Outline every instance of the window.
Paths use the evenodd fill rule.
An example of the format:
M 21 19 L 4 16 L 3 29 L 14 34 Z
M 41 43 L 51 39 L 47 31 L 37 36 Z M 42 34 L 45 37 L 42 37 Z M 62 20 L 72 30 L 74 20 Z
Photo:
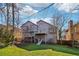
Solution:
M 49 27 L 49 33 L 54 33 L 55 31 L 56 30 L 52 27 Z

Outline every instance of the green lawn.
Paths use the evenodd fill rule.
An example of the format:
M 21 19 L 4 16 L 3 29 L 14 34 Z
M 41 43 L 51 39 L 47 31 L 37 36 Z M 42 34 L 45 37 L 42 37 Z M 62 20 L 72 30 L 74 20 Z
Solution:
M 45 45 L 44 44 L 40 45 L 31 44 L 27 44 L 19 47 L 14 46 L 10 46 L 3 48 L 0 49 L 0 56 L 74 56 L 72 55 L 76 56 L 74 55 L 79 55 L 79 49 L 77 48 L 70 48 L 66 46 L 58 45 L 47 45 L 49 44 Z

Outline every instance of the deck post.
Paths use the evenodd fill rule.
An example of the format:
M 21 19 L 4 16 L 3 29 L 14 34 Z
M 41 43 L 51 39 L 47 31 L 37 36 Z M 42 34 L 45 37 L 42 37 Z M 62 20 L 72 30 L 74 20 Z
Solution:
M 45 38 L 45 45 L 46 43 L 46 35 L 44 36 Z

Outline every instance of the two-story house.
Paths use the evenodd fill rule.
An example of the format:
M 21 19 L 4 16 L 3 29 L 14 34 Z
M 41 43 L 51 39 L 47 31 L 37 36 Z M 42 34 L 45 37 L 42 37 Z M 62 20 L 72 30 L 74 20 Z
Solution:
M 29 21 L 25 23 L 21 26 L 23 32 L 24 40 L 24 41 L 29 42 L 37 42 L 39 44 L 43 42 L 46 43 L 57 43 L 57 30 L 55 26 L 48 23 L 42 20 L 41 20 L 36 23 L 38 24 L 35 24 Z
M 29 21 L 28 21 L 21 26 L 21 27 L 23 35 L 24 42 L 30 43 L 28 42 L 34 42 L 35 33 L 37 32 L 37 25 Z
M 54 25 L 52 25 L 42 20 L 41 20 L 37 22 L 37 26 L 38 26 L 38 32 L 36 33 L 36 37 L 38 38 L 38 40 L 43 40 L 43 42 L 45 42 L 45 43 L 56 43 L 56 39 L 57 39 L 56 33 L 57 34 L 57 30 L 56 30 L 56 27 Z M 38 36 L 38 37 L 37 36 Z
M 71 19 L 68 24 L 68 29 L 66 31 L 66 36 L 65 34 L 66 39 L 65 37 L 66 41 L 73 41 L 74 40 L 79 42 L 79 23 L 73 24 L 73 21 Z

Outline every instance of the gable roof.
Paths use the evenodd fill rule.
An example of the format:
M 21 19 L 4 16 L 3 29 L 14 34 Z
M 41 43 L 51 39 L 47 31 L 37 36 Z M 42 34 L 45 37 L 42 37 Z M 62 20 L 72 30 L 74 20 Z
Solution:
M 5 27 L 5 25 L 1 24 L 0 23 L 0 27 Z
M 24 23 L 21 27 L 28 23 L 32 23 L 33 25 L 38 26 L 36 24 L 30 21 L 28 21 Z
M 79 25 L 79 23 L 75 23 L 77 24 L 74 24 L 72 28 L 73 28 Z M 66 32 L 70 31 L 69 30 L 69 29 L 70 28 L 66 29 Z
M 57 27 L 45 21 L 41 20 L 40 20 L 36 23 L 43 22 L 51 26 Z
M 0 24 L 0 28 L 6 28 L 7 26 L 8 25 Z M 16 31 L 17 30 L 22 30 L 20 28 L 16 27 L 14 27 Z M 8 28 L 12 28 L 13 26 L 9 24 L 8 27 Z
M 77 23 L 73 26 L 75 26 L 79 25 L 79 23 Z
M 52 26 L 57 27 L 45 21 L 41 20 L 40 19 L 37 23 L 41 22 L 45 22 L 44 23 L 49 25 Z M 28 23 L 31 23 L 36 26 L 38 25 L 30 21 L 28 21 L 24 23 L 21 27 Z

